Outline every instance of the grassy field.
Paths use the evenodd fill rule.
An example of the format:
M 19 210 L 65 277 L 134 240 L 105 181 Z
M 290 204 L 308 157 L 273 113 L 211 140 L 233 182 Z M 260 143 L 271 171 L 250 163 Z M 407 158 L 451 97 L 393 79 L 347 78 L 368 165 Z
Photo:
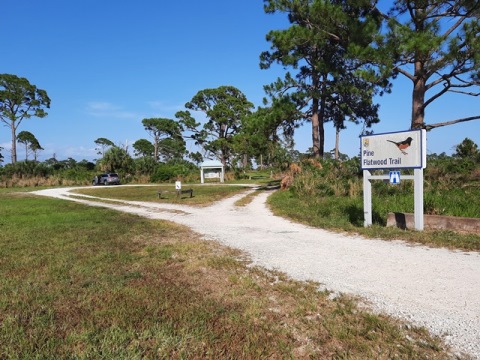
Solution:
M 335 359 L 432 359 L 448 358 L 445 346 L 422 329 L 397 323 L 389 318 L 372 314 L 357 306 L 354 299 L 343 297 L 331 298 L 327 292 L 318 292 L 318 284 L 292 281 L 279 274 L 250 266 L 240 253 L 211 242 L 204 241 L 187 229 L 167 222 L 150 220 L 105 209 L 85 206 L 71 202 L 34 196 L 13 191 L 0 191 L 0 359 L 104 358 L 109 359 L 294 359 L 322 358 Z M 109 188 L 98 191 L 118 191 Z
M 193 197 L 190 198 L 190 194 L 184 194 L 177 198 L 175 192 L 175 186 L 173 185 L 132 186 L 120 187 L 113 186 L 78 189 L 73 192 L 105 198 L 111 198 L 132 201 L 141 201 L 165 203 L 166 202 L 187 205 L 207 205 L 238 193 L 249 189 L 250 187 L 239 185 L 233 185 L 229 186 L 223 185 L 207 186 L 203 185 L 193 185 L 183 184 L 182 189 L 193 189 Z M 164 195 L 160 200 L 158 197 L 159 190 L 172 192 Z

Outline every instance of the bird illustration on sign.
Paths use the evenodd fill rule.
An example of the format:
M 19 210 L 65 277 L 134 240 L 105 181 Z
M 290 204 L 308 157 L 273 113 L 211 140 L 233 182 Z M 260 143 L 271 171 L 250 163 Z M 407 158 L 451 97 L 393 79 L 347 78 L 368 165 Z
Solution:
M 391 140 L 386 140 L 396 145 L 397 147 L 404 155 L 408 155 L 408 154 L 405 150 L 410 146 L 413 139 L 410 137 L 409 137 L 405 140 L 400 142 L 396 142 Z

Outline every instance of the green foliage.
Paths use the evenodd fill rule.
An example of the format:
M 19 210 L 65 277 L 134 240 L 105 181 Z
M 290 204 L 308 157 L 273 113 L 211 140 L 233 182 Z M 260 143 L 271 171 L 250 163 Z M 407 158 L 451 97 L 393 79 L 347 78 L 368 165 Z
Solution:
M 466 235 L 456 234 L 447 236 L 445 232 L 418 234 L 410 232 L 400 232 L 396 229 L 385 228 L 388 212 L 414 212 L 413 181 L 403 181 L 398 185 L 392 185 L 384 181 L 372 181 L 373 228 L 364 229 L 363 196 L 363 179 L 358 158 L 342 162 L 327 160 L 322 161 L 320 167 L 317 161 L 307 159 L 300 162 L 300 167 L 293 172 L 294 180 L 289 190 L 275 193 L 271 199 L 275 212 L 308 224 L 327 228 L 340 229 L 363 233 L 368 236 L 380 236 L 384 238 L 405 239 L 423 243 L 473 250 L 480 250 L 480 239 L 478 235 Z M 471 217 L 480 217 L 480 202 L 471 200 L 480 198 L 480 189 L 477 182 L 480 177 L 480 158 L 468 156 L 463 157 L 432 154 L 427 159 L 428 165 L 424 173 L 424 214 Z M 476 147 L 466 141 L 469 150 Z
M 132 145 L 134 149 L 134 152 L 136 156 L 147 157 L 152 157 L 153 159 L 155 149 L 154 145 L 149 141 L 146 139 L 139 139 Z
M 90 183 L 92 179 L 92 171 L 82 167 L 76 167 L 74 168 L 65 169 L 65 170 L 61 172 L 61 175 L 62 179 L 70 180 L 80 184 L 85 183 Z
M 134 160 L 135 164 L 136 174 L 141 175 L 152 175 L 155 171 L 156 167 L 157 168 L 158 164 L 154 159 L 153 157 L 142 157 Z
M 186 161 L 173 161 L 171 162 L 158 164 L 154 173 L 151 177 L 151 182 L 165 182 L 174 181 L 178 179 L 186 179 L 192 176 L 198 176 L 199 171 L 197 167 L 191 163 Z
M 111 147 L 115 146 L 113 142 L 110 140 L 106 138 L 99 138 L 94 141 L 94 142 L 98 147 L 94 150 L 97 150 L 97 154 L 102 156 L 103 157 L 105 153 L 106 150 L 110 147 Z
M 446 190 L 454 188 L 464 188 L 475 187 L 478 182 L 478 178 L 480 175 L 480 156 L 469 156 L 461 157 L 457 155 L 450 157 L 443 154 L 433 154 L 427 157 L 427 163 L 428 165 L 424 172 L 426 185 L 433 190 Z
M 191 100 L 184 105 L 189 110 L 205 112 L 207 119 L 203 126 L 194 119 L 189 111 L 180 111 L 176 113 L 176 116 L 185 131 L 189 133 L 188 137 L 194 140 L 196 144 L 201 146 L 207 153 L 217 158 L 226 166 L 230 161 L 233 155 L 234 149 L 234 139 L 240 131 L 243 119 L 250 114 L 253 105 L 240 90 L 232 86 L 222 86 L 217 88 L 201 90 Z
M 292 191 L 302 198 L 315 198 L 333 196 L 341 196 L 353 198 L 361 194 L 362 184 L 360 176 L 361 172 L 358 158 L 354 158 L 344 162 L 341 162 L 328 159 L 321 162 L 309 160 L 304 160 L 301 164 L 302 172 L 295 176 L 295 180 L 292 186 Z
M 33 116 L 41 118 L 48 116 L 44 109 L 50 107 L 50 99 L 45 90 L 38 89 L 35 85 L 33 85 L 25 78 L 20 78 L 15 75 L 5 74 L 0 74 L 0 121 L 11 129 L 12 137 L 12 163 L 17 162 L 16 137 L 16 132 L 23 119 L 29 118 Z
M 16 177 L 25 178 L 39 176 L 44 177 L 48 177 L 54 173 L 52 168 L 48 167 L 45 163 L 41 163 L 34 161 L 20 161 L 13 164 L 6 164 L 4 168 L 3 175 L 7 178 L 11 178 Z
M 277 101 L 270 107 L 264 108 L 260 107 L 253 113 L 242 119 L 242 126 L 238 134 L 234 139 L 233 147 L 238 159 L 249 159 L 254 158 L 259 165 L 262 166 L 281 168 L 283 164 L 287 163 L 286 159 L 280 159 L 286 155 L 293 147 L 293 136 L 295 124 L 284 119 L 290 118 L 289 112 L 297 112 L 291 103 Z
M 38 186 L 38 184 L 53 185 L 58 185 L 64 182 L 71 184 L 79 184 L 81 185 L 90 183 L 94 173 L 95 164 L 84 160 L 77 162 L 73 159 L 69 159 L 60 161 L 52 158 L 44 162 L 32 161 L 18 161 L 14 164 L 8 164 L 0 168 L 0 181 L 4 182 L 8 182 L 14 185 L 20 180 L 28 184 L 28 180 L 32 179 L 30 185 Z M 43 180 L 39 181 L 40 177 Z
M 373 104 L 372 97 L 377 94 L 377 86 L 388 88 L 388 83 L 380 77 L 358 57 L 358 50 L 368 47 L 380 25 L 379 13 L 370 11 L 372 4 L 365 2 L 329 2 L 320 0 L 299 2 L 287 0 L 266 0 L 265 11 L 268 13 L 283 12 L 287 13 L 291 26 L 287 29 L 269 31 L 266 38 L 271 44 L 272 51 L 261 53 L 261 68 L 268 69 L 274 62 L 294 70 L 297 74 L 286 73 L 285 77 L 265 87 L 267 94 L 271 97 L 273 102 L 291 103 L 297 111 L 289 113 L 289 117 L 285 118 L 286 123 L 304 122 L 308 118 L 312 123 L 313 153 L 318 157 L 324 157 L 324 123 L 331 121 L 337 130 L 345 129 L 345 120 L 351 121 L 357 124 L 362 121 L 368 126 L 379 121 L 377 113 L 379 107 Z
M 464 159 L 470 159 L 474 160 L 477 159 L 480 163 L 480 161 L 479 157 L 480 153 L 478 149 L 478 145 L 474 143 L 471 139 L 467 138 L 465 138 L 462 142 L 456 146 L 454 156 L 457 157 Z
M 135 169 L 134 162 L 133 160 L 126 150 L 115 146 L 107 150 L 103 158 L 99 162 L 100 167 L 102 171 L 109 172 L 115 172 L 125 174 L 133 174 Z
M 41 146 L 39 142 L 33 134 L 27 131 L 21 131 L 17 136 L 17 141 L 25 145 L 25 160 L 28 160 L 28 155 L 29 151 L 33 152 L 35 155 L 35 161 L 37 157 L 37 152 L 40 150 L 44 150 Z
M 453 92 L 466 95 L 476 95 L 479 83 L 478 76 L 480 69 L 479 53 L 480 49 L 480 43 L 478 37 L 480 22 L 478 15 L 478 3 L 474 1 L 456 1 L 452 2 L 444 1 L 433 2 L 427 1 L 395 1 L 386 15 L 386 31 L 377 36 L 376 46 L 377 50 L 373 56 L 380 63 L 390 70 L 393 76 L 402 75 L 412 82 L 412 109 L 411 128 L 424 128 L 431 129 L 436 127 L 455 123 L 455 120 L 441 124 L 425 124 L 424 120 L 426 108 L 449 92 Z M 474 114 L 473 118 L 457 119 L 459 121 L 478 119 L 478 114 Z M 474 88 L 473 92 L 467 89 Z
M 161 158 L 165 161 L 173 159 L 181 159 L 186 152 L 185 142 L 182 136 L 182 128 L 180 124 L 174 120 L 165 118 L 151 118 L 147 119 L 143 119 L 142 123 L 145 129 L 153 138 L 153 158 L 157 161 Z M 148 148 L 145 143 L 145 149 L 148 153 Z

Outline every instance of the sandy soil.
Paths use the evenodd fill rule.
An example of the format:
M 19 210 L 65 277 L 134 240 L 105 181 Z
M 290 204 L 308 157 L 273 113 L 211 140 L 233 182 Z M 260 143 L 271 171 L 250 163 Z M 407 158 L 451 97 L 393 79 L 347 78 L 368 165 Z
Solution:
M 242 194 L 203 208 L 168 204 L 120 201 L 113 204 L 97 202 L 95 197 L 85 196 L 81 198 L 69 196 L 70 187 L 37 191 L 33 193 L 84 203 L 88 205 L 106 207 L 155 219 L 163 219 L 186 225 L 206 238 L 245 251 L 256 265 L 281 271 L 298 280 L 315 280 L 328 290 L 361 296 L 373 310 L 384 312 L 417 325 L 424 326 L 434 334 L 442 336 L 456 351 L 467 353 L 475 359 L 480 359 L 480 254 L 475 252 L 465 252 L 416 246 L 399 241 L 375 240 L 335 233 L 294 223 L 273 215 L 265 205 L 268 192 L 254 198 L 253 202 L 245 207 L 238 207 L 233 204 Z

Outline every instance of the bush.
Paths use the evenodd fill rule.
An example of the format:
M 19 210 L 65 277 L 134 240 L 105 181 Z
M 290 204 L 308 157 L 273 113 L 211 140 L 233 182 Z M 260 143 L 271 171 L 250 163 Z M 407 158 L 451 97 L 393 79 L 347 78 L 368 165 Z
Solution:
M 345 221 L 355 226 L 361 226 L 363 221 L 362 199 L 363 181 L 358 159 L 341 162 L 330 160 L 321 161 L 321 166 L 316 162 L 310 159 L 301 163 L 300 170 L 291 170 L 290 175 L 294 177 L 290 190 L 290 195 L 302 202 L 308 207 L 314 208 L 317 215 L 325 218 L 330 217 L 332 222 Z M 480 209 L 471 199 L 478 198 L 479 188 L 478 183 L 480 171 L 480 164 L 469 158 L 463 159 L 445 156 L 430 160 L 425 172 L 424 201 L 425 214 L 474 217 L 478 217 Z M 372 200 L 374 212 L 373 217 L 374 223 L 385 225 L 388 212 L 414 212 L 414 181 L 403 181 L 398 185 L 393 186 L 387 181 L 372 181 L 373 200 Z M 403 170 L 406 175 L 413 171 Z
M 174 161 L 176 162 L 171 162 L 159 164 L 156 169 L 154 173 L 151 177 L 151 182 L 165 182 L 174 181 L 178 179 L 182 179 L 186 181 L 190 179 L 198 178 L 198 173 L 199 171 L 197 167 L 191 163 L 187 161 Z
M 18 178 L 41 177 L 47 177 L 53 173 L 52 169 L 43 163 L 38 162 L 34 161 L 21 161 L 14 164 L 9 164 L 5 165 L 3 173 L 5 177 L 10 178 L 16 177 Z
M 335 161 L 330 159 L 321 161 L 310 159 L 301 162 L 301 171 L 296 174 L 291 189 L 300 196 L 309 197 L 336 196 L 342 196 L 353 197 L 361 194 L 362 182 L 360 175 L 359 160 L 354 158 L 344 162 Z

